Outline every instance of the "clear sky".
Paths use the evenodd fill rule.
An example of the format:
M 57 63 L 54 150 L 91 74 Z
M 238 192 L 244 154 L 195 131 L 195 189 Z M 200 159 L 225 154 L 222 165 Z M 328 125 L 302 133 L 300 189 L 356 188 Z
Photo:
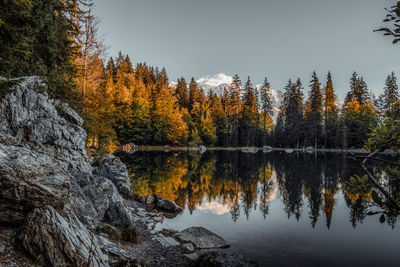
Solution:
M 343 98 L 349 87 L 349 80 L 354 70 L 361 74 L 374 93 L 382 90 L 386 76 L 393 70 L 400 77 L 400 45 L 393 45 L 390 39 L 372 31 L 385 25 L 382 21 L 386 14 L 385 7 L 389 7 L 398 1 L 392 0 L 113 0 L 95 0 L 95 14 L 101 19 L 100 32 L 108 48 L 108 55 L 115 57 L 119 50 L 129 55 L 134 64 L 145 61 L 149 64 L 166 68 L 170 79 L 175 81 L 182 76 L 188 79 L 193 76 L 197 79 L 204 76 L 225 73 L 229 75 L 238 74 L 244 81 L 249 74 L 254 84 L 261 83 L 266 75 L 274 88 L 279 90 L 286 84 L 288 79 L 300 77 L 307 90 L 312 71 L 315 70 L 323 83 L 328 69 L 332 72 L 335 88 L 339 97 Z

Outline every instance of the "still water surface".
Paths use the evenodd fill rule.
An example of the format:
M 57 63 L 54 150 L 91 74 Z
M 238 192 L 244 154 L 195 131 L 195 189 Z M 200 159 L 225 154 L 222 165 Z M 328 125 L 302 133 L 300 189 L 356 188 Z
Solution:
M 356 162 L 345 155 L 330 153 L 316 155 L 300 153 L 288 154 L 281 152 L 249 154 L 236 151 L 209 151 L 203 154 L 180 152 L 137 152 L 133 155 L 125 154 L 118 155 L 127 165 L 132 175 L 132 187 L 139 196 L 154 193 L 173 201 L 184 208 L 183 212 L 174 218 L 165 220 L 158 228 L 171 228 L 179 230 L 192 226 L 203 226 L 223 237 L 231 244 L 229 251 L 242 254 L 264 266 L 400 266 L 400 233 L 397 218 L 389 215 L 371 214 L 375 209 L 370 192 L 354 192 L 347 183 L 352 175 L 362 173 Z M 371 166 L 377 174 L 381 166 Z

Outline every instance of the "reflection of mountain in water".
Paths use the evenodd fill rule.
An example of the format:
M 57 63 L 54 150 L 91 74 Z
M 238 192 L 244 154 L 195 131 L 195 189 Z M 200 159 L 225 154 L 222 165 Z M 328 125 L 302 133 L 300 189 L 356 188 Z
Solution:
M 218 214 L 231 213 L 232 220 L 236 221 L 241 216 L 251 217 L 251 212 L 261 212 L 264 218 L 268 218 L 269 208 L 269 202 L 278 199 L 283 202 L 285 211 L 289 218 L 293 216 L 298 220 L 302 216 L 308 216 L 313 228 L 318 220 L 323 216 L 328 229 L 331 225 L 333 211 L 338 197 L 344 196 L 350 214 L 349 218 L 354 228 L 368 215 L 368 208 L 372 205 L 371 191 L 356 191 L 348 186 L 347 182 L 352 175 L 356 174 L 361 175 L 360 169 L 354 161 L 337 154 L 329 154 L 321 155 L 317 158 L 309 154 L 264 153 L 253 154 L 236 151 L 209 151 L 202 155 L 181 153 L 138 152 L 133 155 L 123 154 L 118 155 L 127 165 L 133 175 L 132 184 L 134 190 L 139 196 L 154 193 L 173 201 L 182 207 L 187 206 L 191 214 L 195 209 L 206 210 Z M 396 222 L 396 218 L 386 213 L 386 221 L 393 226 Z M 374 168 L 375 173 L 382 172 L 377 164 Z

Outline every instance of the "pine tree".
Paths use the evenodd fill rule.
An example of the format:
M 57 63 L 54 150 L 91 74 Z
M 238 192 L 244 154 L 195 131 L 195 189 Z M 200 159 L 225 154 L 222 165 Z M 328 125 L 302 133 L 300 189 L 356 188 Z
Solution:
M 132 100 L 132 95 L 135 85 L 136 80 L 129 56 L 124 56 L 120 53 L 117 60 L 117 64 L 115 72 L 115 76 L 116 80 L 114 92 L 114 99 L 117 105 L 126 104 L 130 104 Z
M 284 99 L 286 103 L 285 104 L 284 120 L 285 122 L 285 132 L 287 136 L 286 143 L 291 146 L 299 147 L 302 138 L 303 132 L 302 130 L 303 126 L 303 103 L 302 84 L 299 78 L 294 85 L 290 80 L 285 90 L 285 95 Z
M 359 148 L 363 147 L 368 138 L 372 128 L 377 126 L 377 114 L 371 101 L 367 100 L 363 105 L 359 103 L 356 98 L 352 98 L 352 100 L 348 104 L 345 109 L 344 117 L 345 123 L 345 146 L 349 148 L 354 147 Z
M 320 88 L 320 84 L 317 76 L 314 70 L 312 75 L 312 79 L 310 82 L 310 86 L 311 90 L 307 101 L 306 120 L 309 132 L 308 131 L 310 141 L 314 143 L 315 148 L 317 148 L 318 141 L 321 136 L 322 131 L 323 113 L 323 103 L 322 94 Z
M 175 95 L 178 100 L 178 103 L 181 108 L 185 108 L 189 109 L 189 97 L 187 85 L 185 79 L 182 77 L 180 80 L 179 78 L 175 89 Z
M 270 116 L 269 117 L 273 115 L 273 102 L 270 84 L 267 79 L 266 77 L 263 84 L 261 87 L 261 93 L 260 91 L 261 97 L 261 109 L 263 113 L 262 119 L 263 125 L 263 135 L 262 141 L 264 146 L 266 142 L 266 136 L 267 136 L 266 132 L 267 120 L 268 122 L 267 116 Z
M 325 133 L 324 131 L 325 139 L 325 146 L 330 148 L 338 146 L 340 137 L 339 131 L 338 116 L 338 109 L 335 103 L 336 99 L 333 86 L 332 77 L 330 72 L 328 72 L 327 81 L 324 92 L 325 92 L 324 103 L 324 117 Z
M 397 79 L 393 71 L 387 78 L 385 82 L 384 92 L 381 94 L 380 98 L 382 102 L 382 109 L 383 113 L 387 113 L 392 112 L 395 107 L 396 103 L 398 103 L 399 99 L 399 94 L 398 90 Z
M 239 141 L 239 116 L 242 109 L 241 92 L 241 83 L 240 79 L 238 75 L 234 75 L 232 83 L 230 84 L 229 93 L 229 104 L 227 107 L 227 113 L 229 117 L 232 121 L 231 138 L 230 138 L 232 146 L 237 146 Z
M 196 102 L 198 102 L 199 96 L 199 92 L 197 86 L 197 84 L 193 76 L 189 85 L 189 110 L 191 111 L 194 107 Z
M 256 140 L 255 139 L 256 130 L 258 125 L 258 113 L 256 100 L 254 90 L 249 77 L 248 77 L 247 81 L 244 87 L 244 92 L 243 101 L 240 119 L 240 134 L 241 144 L 246 146 L 250 145 L 254 146 Z
M 263 84 L 261 87 L 261 108 L 264 112 L 265 113 L 271 116 L 273 115 L 273 101 L 270 85 L 266 77 Z
M 76 104 L 77 88 L 74 82 L 75 70 L 73 63 L 73 59 L 79 51 L 75 41 L 80 29 L 80 25 L 77 25 L 81 14 L 80 5 L 74 4 L 74 0 L 51 0 L 47 1 L 29 1 L 32 5 L 21 4 L 21 1 L 6 1 L 0 10 L 0 16 L 5 23 L 0 26 L 0 57 L 2 61 L 0 65 L 0 76 L 11 77 L 37 75 L 42 77 L 47 85 L 47 91 L 50 97 L 67 100 L 72 104 Z
M 368 89 L 366 84 L 362 77 L 358 78 L 358 73 L 354 72 L 350 80 L 350 90 L 347 94 L 345 100 L 344 107 L 354 98 L 361 104 L 365 103 L 366 101 L 370 99 Z

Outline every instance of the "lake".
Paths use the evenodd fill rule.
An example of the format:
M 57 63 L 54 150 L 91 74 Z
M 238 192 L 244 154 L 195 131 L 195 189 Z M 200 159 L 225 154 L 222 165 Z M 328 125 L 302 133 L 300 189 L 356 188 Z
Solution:
M 273 152 L 252 154 L 238 151 L 208 151 L 201 155 L 195 152 L 149 152 L 123 153 L 118 155 L 127 165 L 132 177 L 132 187 L 138 196 L 154 193 L 173 201 L 185 209 L 182 213 L 157 225 L 157 229 L 170 228 L 179 230 L 192 226 L 202 226 L 225 238 L 231 245 L 228 251 L 245 255 L 248 259 L 256 261 L 262 266 L 400 266 L 400 242 L 399 227 L 396 216 L 390 213 L 379 213 L 369 190 L 356 191 L 348 182 L 351 176 L 357 174 L 361 176 L 362 172 L 357 162 L 349 155 L 330 153 L 318 154 Z M 382 171 L 382 165 L 369 166 L 377 175 Z

